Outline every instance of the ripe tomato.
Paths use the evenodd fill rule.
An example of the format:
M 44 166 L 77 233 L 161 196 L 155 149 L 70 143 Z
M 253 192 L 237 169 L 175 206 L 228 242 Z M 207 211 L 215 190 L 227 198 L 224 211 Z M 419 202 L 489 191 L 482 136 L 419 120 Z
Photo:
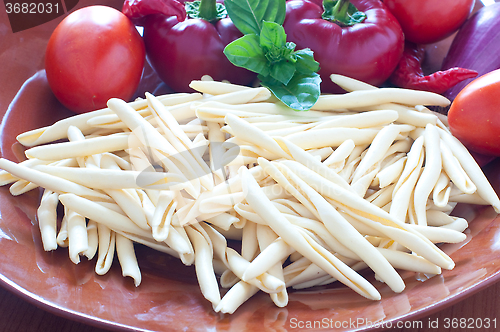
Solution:
M 462 143 L 470 149 L 477 152 L 488 155 L 500 156 L 500 119 L 499 115 L 500 109 L 500 69 L 481 76 L 470 83 L 456 96 L 453 102 L 448 113 L 448 121 L 452 134 L 458 138 Z
M 48 42 L 45 57 L 45 67 L 48 81 L 52 90 L 61 103 L 74 112 L 81 113 L 105 107 L 108 99 L 114 97 L 120 98 L 128 101 L 132 97 L 138 86 L 142 74 L 145 58 L 145 49 L 143 41 L 135 27 L 127 17 L 119 11 L 110 7 L 97 5 L 82 8 L 70 14 L 57 26 Z
M 391 12 L 398 20 L 403 30 L 406 40 L 419 44 L 428 44 L 436 42 L 449 36 L 463 24 L 471 12 L 474 5 L 475 0 L 442 0 L 438 1 L 432 0 L 383 0 Z

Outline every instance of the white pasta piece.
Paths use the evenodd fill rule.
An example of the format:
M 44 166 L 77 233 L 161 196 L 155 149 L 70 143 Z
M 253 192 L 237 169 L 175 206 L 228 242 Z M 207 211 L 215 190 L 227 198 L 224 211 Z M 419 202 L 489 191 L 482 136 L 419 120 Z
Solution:
M 128 233 L 126 232 L 119 231 L 113 233 L 119 234 L 137 243 L 151 248 L 159 252 L 165 253 L 174 257 L 179 258 L 180 258 L 178 252 L 177 252 L 171 248 L 164 242 L 158 242 L 156 241 L 152 238 L 147 238 L 135 235 L 135 234 Z
M 379 88 L 377 87 L 372 85 L 356 79 L 351 78 L 347 76 L 336 74 L 332 74 L 331 73 L 330 78 L 332 82 L 338 85 L 343 89 L 349 92 L 353 91 L 362 90 L 375 90 Z
M 315 264 L 309 262 L 309 265 L 304 268 L 301 272 L 296 274 L 292 277 L 286 278 L 286 283 L 287 287 L 291 287 L 296 288 L 296 286 L 309 281 L 326 276 L 332 277 L 329 275 Z
M 282 206 L 285 206 L 289 208 L 289 210 L 293 211 L 292 213 L 298 216 L 299 216 L 311 219 L 315 219 L 315 215 L 304 206 L 297 201 L 292 201 L 292 199 L 275 199 L 271 201 L 278 207 L 279 210 L 278 204 Z
M 390 214 L 400 221 L 405 222 L 414 190 L 416 184 L 420 176 L 424 157 L 424 152 L 420 143 L 423 143 L 423 139 L 415 141 L 415 145 L 411 148 L 413 150 L 415 146 L 415 150 L 410 152 L 406 161 L 405 168 L 401 177 L 396 184 L 396 186 L 393 191 L 392 197 L 392 201 L 390 210 Z M 418 160 L 416 157 L 418 152 Z
M 263 291 L 267 293 L 279 293 L 285 290 L 285 283 L 278 278 L 270 274 L 265 272 L 258 277 L 247 281 L 248 283 L 253 285 L 257 287 Z M 232 271 L 237 277 L 241 279 L 244 273 L 250 264 L 250 262 L 246 260 L 242 257 L 233 249 L 227 247 L 227 258 Z
M 395 186 L 395 183 L 390 185 L 382 188 L 366 198 L 367 202 L 368 201 L 374 205 L 380 207 L 382 207 L 388 204 L 392 201 L 392 197 Z
M 368 298 L 375 299 L 380 299 L 380 295 L 376 289 L 368 282 L 326 250 L 315 243 L 304 233 L 291 226 L 286 219 L 260 191 L 260 188 L 255 180 L 248 171 L 243 168 L 241 170 L 243 186 L 247 201 L 252 207 L 269 225 L 282 239 L 288 243 L 293 243 L 294 249 L 306 257 L 343 283 L 347 285 L 358 293 Z
M 331 169 L 318 160 L 313 158 L 301 148 L 292 142 L 286 139 L 282 138 L 275 138 L 275 141 L 292 157 L 291 159 L 295 160 L 316 172 L 322 176 L 348 190 L 352 190 L 348 184 L 344 179 Z
M 89 138 L 84 140 L 79 141 L 56 143 L 34 147 L 25 151 L 26 156 L 29 158 L 35 158 L 43 160 L 59 160 L 63 159 L 88 156 L 101 153 L 123 150 L 128 148 L 129 134 L 127 133 L 119 133 L 106 136 Z
M 49 251 L 57 249 L 57 206 L 59 202 L 58 198 L 58 194 L 50 191 L 51 190 L 45 190 L 41 199 L 40 205 L 37 210 L 37 217 L 43 245 L 45 251 Z
M 457 231 L 451 228 L 447 228 L 450 226 L 435 227 L 423 225 L 410 225 L 408 226 L 416 230 L 422 234 L 431 241 L 435 243 L 458 243 L 463 241 L 466 239 L 466 235 L 461 231 Z
M 282 157 L 287 158 L 288 156 L 279 145 L 276 141 L 275 141 L 263 131 L 251 125 L 247 122 L 231 114 L 228 114 L 225 119 L 225 121 L 236 133 L 237 131 L 236 137 L 248 142 L 252 143 L 269 151 L 277 155 Z
M 189 266 L 193 264 L 195 259 L 194 249 L 191 241 L 186 231 L 185 227 L 175 226 L 171 226 L 173 227 L 169 230 L 169 234 L 165 242 L 168 245 L 178 253 L 179 257 L 184 264 Z
M 422 273 L 437 274 L 441 274 L 441 268 L 438 266 L 419 256 L 412 254 L 406 253 L 401 251 L 381 248 L 376 248 L 395 268 Z
M 451 202 L 460 203 L 464 203 L 480 205 L 490 205 L 488 204 L 490 203 L 483 199 L 480 195 L 476 193 L 472 194 L 457 193 L 453 194 L 454 193 L 450 193 L 450 196 L 449 201 Z
M 387 125 L 392 123 L 398 119 L 398 113 L 393 110 L 376 110 L 376 111 L 357 113 L 351 115 L 335 116 L 330 120 L 318 122 L 313 129 L 333 128 L 337 127 L 352 128 L 368 128 L 382 126 Z
M 370 172 L 366 173 L 358 179 L 357 178 L 356 182 L 351 183 L 351 187 L 353 188 L 353 192 L 354 192 L 361 197 L 365 197 L 370 186 L 373 182 L 375 178 L 379 171 L 379 167 L 377 163 Z
M 216 308 L 221 299 L 219 290 L 212 262 L 213 258 L 213 250 L 205 237 L 197 230 L 188 226 L 185 229 L 190 239 L 193 244 L 195 256 L 195 268 L 199 286 L 204 297 L 211 302 L 214 308 Z
M 211 171 L 207 164 L 204 162 L 199 154 L 193 152 L 194 145 L 181 128 L 175 118 L 168 112 L 160 101 L 152 95 L 148 93 L 146 93 L 147 100 L 149 105 L 155 114 L 158 123 L 169 141 L 178 152 L 181 153 L 188 163 L 192 166 L 195 173 L 199 178 L 202 185 L 209 191 L 213 186 L 213 179 L 211 175 Z
M 69 256 L 72 262 L 76 264 L 80 262 L 79 256 L 85 252 L 88 248 L 88 240 L 87 235 L 86 222 L 85 217 L 66 208 L 65 213 L 67 220 L 68 241 L 69 245 Z
M 392 124 L 385 127 L 377 133 L 367 150 L 366 155 L 362 159 L 354 172 L 352 182 L 354 183 L 360 178 L 368 172 L 370 168 L 383 159 L 383 158 L 394 141 L 401 132 L 402 131 L 410 131 L 411 129 Z
M 9 191 L 13 196 L 17 196 L 34 189 L 40 187 L 36 183 L 30 182 L 23 179 L 20 179 L 15 182 L 9 187 Z M 59 161 L 49 163 L 49 165 L 63 166 L 72 167 L 78 165 L 75 159 L 67 159 Z M 47 164 L 47 161 L 43 161 L 42 163 L 36 163 L 39 164 Z M 28 167 L 33 168 L 37 164 L 33 164 L 33 165 Z M 30 159 L 26 160 L 30 162 Z M 35 161 L 38 159 L 34 159 Z
M 442 211 L 432 209 L 428 209 L 427 211 L 427 215 L 428 225 L 431 226 L 444 226 L 444 225 L 452 223 L 454 221 L 453 217 L 446 213 Z
M 257 287 L 242 281 L 240 281 L 233 286 L 229 290 L 220 301 L 218 306 L 214 308 L 215 312 L 227 313 L 231 314 L 235 312 L 237 308 L 259 291 Z
M 0 186 L 3 186 L 21 180 L 4 170 L 0 170 Z M 35 159 L 29 159 L 23 161 L 17 164 L 30 168 L 36 165 L 43 164 L 47 164 L 48 162 L 43 160 Z
M 338 239 L 342 244 L 355 253 L 376 273 L 384 280 L 393 291 L 400 292 L 404 289 L 404 283 L 400 276 L 393 268 L 365 238 L 329 203 L 316 191 L 312 188 L 304 181 L 290 171 L 282 164 L 277 164 L 282 171 L 285 171 L 285 176 L 292 181 L 299 190 L 311 201 L 318 213 L 320 219 L 324 224 L 328 231 Z
M 145 230 L 149 229 L 149 227 L 146 216 L 145 212 L 142 208 L 142 206 L 136 191 L 132 189 L 107 189 L 106 192 L 116 203 L 129 218 L 138 226 Z
M 225 180 L 224 171 L 224 165 L 221 161 L 225 150 L 222 146 L 222 144 L 225 140 L 225 134 L 221 130 L 221 126 L 217 123 L 211 122 L 207 122 L 208 131 L 209 149 L 209 165 L 213 175 L 215 185 L 219 184 Z
M 128 170 L 122 170 L 86 168 L 63 167 L 44 165 L 39 165 L 34 167 L 35 170 L 48 174 L 59 177 L 68 181 L 96 189 L 120 189 L 131 188 L 136 189 L 140 188 L 147 189 L 170 189 L 183 182 L 183 178 L 176 173 L 168 172 L 149 172 L 145 176 L 143 172 Z
M 490 204 L 498 214 L 500 211 L 500 201 L 497 195 L 481 169 L 469 152 L 458 139 L 443 130 L 438 128 L 440 136 L 443 141 L 450 149 L 470 178 L 472 182 L 476 185 L 478 194 Z
M 98 222 L 98 255 L 96 264 L 95 269 L 96 274 L 101 275 L 106 274 L 109 270 L 112 264 L 114 256 L 116 244 L 116 233 L 111 230 L 110 228 L 103 224 Z
M 158 202 L 155 209 L 151 222 L 152 235 L 155 240 L 160 242 L 165 240 L 168 236 L 174 213 L 178 203 L 174 200 L 174 196 L 172 192 L 168 191 L 161 191 L 159 195 Z
M 434 111 L 432 111 L 426 107 L 422 105 L 415 105 L 415 109 L 421 113 L 422 114 L 430 115 L 436 117 L 437 119 L 435 125 L 444 130 L 448 132 L 450 132 L 449 128 L 448 119 L 447 115 L 445 114 Z
M 453 222 L 447 224 L 439 227 L 442 228 L 454 230 L 461 233 L 462 232 L 464 232 L 468 227 L 468 223 L 466 219 L 457 217 L 452 217 L 453 221 Z
M 285 307 L 288 303 L 288 294 L 286 290 L 284 280 L 283 267 L 284 259 L 271 267 L 268 271 L 270 275 L 275 277 L 283 283 L 283 288 L 278 292 L 274 292 L 269 295 L 277 307 Z M 266 225 L 257 225 L 257 238 L 259 246 L 261 252 L 277 239 L 279 237 Z
M 325 160 L 323 162 L 325 165 L 331 168 L 338 173 L 344 166 L 348 157 L 351 153 L 355 147 L 355 143 L 352 139 L 348 139 L 335 149 L 329 157 Z
M 295 249 L 287 244 L 283 239 L 278 238 L 270 244 L 263 250 L 250 262 L 241 278 L 243 281 L 247 281 L 254 279 L 271 269 L 275 265 L 280 263 L 290 255 Z
M 384 188 L 392 184 L 397 182 L 401 175 L 403 171 L 406 160 L 406 157 L 403 157 L 379 171 L 375 177 L 378 181 L 380 188 Z
M 119 234 L 116 234 L 116 251 L 119 262 L 121 266 L 122 272 L 123 277 L 130 277 L 134 280 L 134 284 L 137 288 L 140 285 L 142 278 L 135 253 L 133 241 Z
M 121 214 L 103 206 L 95 202 L 73 194 L 59 194 L 59 199 L 64 206 L 68 209 L 97 222 L 104 224 L 113 230 L 118 230 L 126 232 L 133 233 L 143 236 L 149 236 L 149 232 L 142 229 L 134 223 L 127 217 Z
M 149 123 L 140 116 L 134 112 L 134 110 L 123 101 L 115 98 L 108 100 L 108 107 L 114 111 L 130 129 L 134 131 L 133 137 L 146 147 L 150 147 L 154 156 L 158 158 L 161 163 L 169 170 L 169 173 L 173 173 L 179 176 L 183 180 L 186 191 L 194 197 L 199 196 L 199 189 L 196 188 L 196 175 L 192 167 L 178 151 Z M 134 147 L 133 143 L 129 142 L 130 146 Z M 185 171 L 180 171 L 180 167 Z
M 359 256 L 346 246 L 339 241 L 335 236 L 331 234 L 322 222 L 315 220 L 298 216 L 289 215 L 285 215 L 285 216 L 289 222 L 298 227 L 312 232 L 318 236 L 331 251 L 352 259 L 360 260 Z
M 189 87 L 199 92 L 206 94 L 212 95 L 225 94 L 243 90 L 248 90 L 253 89 L 246 86 L 229 83 L 221 82 L 210 80 L 193 80 L 189 85 Z
M 46 143 L 62 139 L 67 137 L 67 130 L 69 126 L 77 126 L 85 135 L 91 132 L 95 129 L 88 125 L 87 121 L 92 118 L 98 116 L 113 113 L 108 109 L 102 109 L 91 112 L 84 113 L 67 118 L 66 118 L 55 123 L 50 126 L 32 130 L 21 134 L 17 136 L 17 140 L 22 144 L 29 147 Z M 145 105 L 145 100 L 140 102 Z
M 471 194 L 475 193 L 477 189 L 475 184 L 471 180 L 465 171 L 462 167 L 456 156 L 454 156 L 452 152 L 442 139 L 440 142 L 440 146 L 442 157 L 442 164 L 444 170 L 451 180 L 456 187 L 460 189 L 463 193 L 467 194 Z
M 89 220 L 87 224 L 87 232 L 88 246 L 87 250 L 82 253 L 89 259 L 87 260 L 92 260 L 96 253 L 97 253 L 98 247 L 98 227 L 96 222 L 92 220 Z
M 242 258 L 248 261 L 252 261 L 257 255 L 259 251 L 257 237 L 256 233 L 257 229 L 257 224 L 252 222 L 247 222 L 242 229 L 241 250 L 240 250 Z
M 344 94 L 332 95 L 322 95 L 311 109 L 314 110 L 323 110 L 345 109 L 390 103 L 397 103 L 407 105 L 415 105 L 419 104 L 424 105 L 447 106 L 451 103 L 448 99 L 438 94 L 425 91 L 412 90 L 396 88 L 383 88 L 385 89 L 361 90 L 355 91 Z
M 440 139 L 436 126 L 430 124 L 426 126 L 424 134 L 425 160 L 425 166 L 415 186 L 414 193 L 414 207 L 418 225 L 427 225 L 426 216 L 426 203 L 439 178 L 441 172 L 442 166 L 440 147 Z
M 106 195 L 79 184 L 66 180 L 56 176 L 45 173 L 17 164 L 6 159 L 0 159 L 0 168 L 7 171 L 17 177 L 34 183 L 41 187 L 57 193 L 73 193 L 82 197 L 86 197 L 102 201 L 109 201 L 109 196 Z
M 34 146 L 66 138 L 67 130 L 69 126 L 73 126 L 77 127 L 86 135 L 91 133 L 96 129 L 88 124 L 89 120 L 98 116 L 112 114 L 113 112 L 108 108 L 101 109 L 77 115 L 60 120 L 50 126 L 28 131 L 17 136 L 18 141 L 25 146 Z M 180 103 L 186 99 L 193 100 L 200 99 L 202 94 L 194 93 L 192 94 L 169 94 L 157 97 L 166 105 L 172 105 Z M 139 111 L 147 106 L 147 101 L 144 99 L 140 99 L 128 103 L 134 110 Z
M 394 218 L 389 214 L 383 210 L 351 192 L 346 190 L 311 171 L 296 162 L 290 161 L 283 161 L 282 163 L 289 167 L 292 171 L 336 206 L 359 220 L 384 233 L 388 237 L 420 255 L 437 265 L 447 269 L 453 268 L 454 264 L 453 260 L 441 250 L 420 234 L 407 227 L 404 223 Z
M 368 111 L 377 110 L 385 110 L 389 109 L 398 112 L 398 118 L 397 123 L 413 125 L 413 126 L 423 128 L 428 124 L 438 125 L 438 117 L 434 114 L 430 114 L 421 112 L 410 106 L 406 106 L 399 104 L 391 103 L 383 104 L 370 106 L 364 109 Z
M 58 246 L 63 247 L 68 247 L 69 243 L 68 242 L 68 234 L 67 223 L 67 219 L 65 215 L 63 215 L 61 223 L 56 239 Z
M 445 172 L 441 171 L 441 172 L 432 192 L 432 197 L 433 201 L 436 206 L 440 206 L 442 207 L 447 205 L 449 200 L 450 194 L 451 192 L 450 179 Z
M 221 213 L 216 215 L 212 217 L 206 218 L 206 220 L 205 221 L 226 231 L 228 231 L 232 225 L 237 223 L 241 220 L 239 218 L 226 212 L 225 213 Z
M 271 98 L 271 93 L 268 89 L 263 87 L 257 88 L 250 88 L 243 86 L 225 83 L 210 81 L 191 81 L 190 87 L 202 93 L 213 95 L 210 99 L 224 102 L 230 104 L 239 104 L 263 101 L 267 100 Z
M 108 114 L 92 118 L 88 120 L 88 124 L 93 127 L 101 129 L 111 129 L 123 131 L 127 131 L 128 128 L 125 123 L 122 122 L 116 114 Z M 154 124 L 154 118 L 149 108 L 147 108 L 142 112 L 136 112 L 145 118 L 145 120 L 153 124 Z M 147 112 L 148 114 L 144 116 L 142 113 Z
M 338 128 L 329 128 L 313 130 L 298 133 L 287 136 L 287 140 L 306 150 L 314 148 L 333 147 L 337 147 L 347 140 L 352 140 L 357 145 L 370 144 L 378 132 L 378 129 Z

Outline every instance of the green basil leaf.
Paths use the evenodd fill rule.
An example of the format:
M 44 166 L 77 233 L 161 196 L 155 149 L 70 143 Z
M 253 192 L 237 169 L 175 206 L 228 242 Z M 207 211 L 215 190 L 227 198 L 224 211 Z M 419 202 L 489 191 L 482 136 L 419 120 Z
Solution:
M 286 10 L 286 0 L 225 0 L 224 2 L 228 15 L 236 27 L 244 34 L 260 34 L 263 21 L 275 22 L 282 25 L 284 21 Z
M 236 66 L 245 68 L 251 71 L 261 74 L 265 76 L 269 75 L 269 63 L 259 43 L 259 36 L 255 34 L 248 34 L 232 42 L 225 47 L 224 52 L 229 61 Z
M 281 49 L 281 48 L 285 47 L 286 43 L 286 34 L 284 29 L 282 25 L 276 24 L 278 23 L 264 21 L 262 27 L 260 34 L 260 46 L 265 50 L 269 50 L 275 48 Z
M 312 50 L 307 48 L 294 52 L 293 55 L 296 61 L 296 70 L 300 73 L 304 74 L 308 74 L 313 72 L 317 72 L 319 69 L 319 63 L 314 60 L 314 55 Z
M 321 79 L 318 73 L 313 73 L 309 75 L 298 74 L 293 77 L 287 85 L 285 85 L 272 78 L 259 76 L 262 85 L 266 87 L 280 100 L 289 107 L 297 111 L 305 111 L 310 109 L 317 101 L 320 95 L 320 87 Z
M 285 85 L 287 85 L 293 77 L 296 71 L 295 64 L 289 61 L 283 60 L 271 66 L 270 75 L 273 78 Z

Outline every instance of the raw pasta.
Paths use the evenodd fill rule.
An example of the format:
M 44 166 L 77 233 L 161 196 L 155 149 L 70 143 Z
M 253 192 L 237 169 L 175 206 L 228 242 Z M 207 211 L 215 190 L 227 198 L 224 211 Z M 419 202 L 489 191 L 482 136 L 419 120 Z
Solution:
M 95 272 L 100 275 L 108 273 L 116 252 L 123 276 L 130 277 L 138 288 L 142 277 L 135 251 L 135 245 L 146 245 L 161 254 L 176 256 L 186 265 L 194 265 L 201 293 L 212 305 L 216 312 L 232 313 L 256 292 L 263 291 L 279 308 L 287 305 L 289 288 L 300 289 L 340 282 L 368 299 L 381 299 L 375 283 L 384 282 L 395 292 L 404 292 L 405 285 L 398 268 L 433 275 L 454 267 L 454 263 L 438 245 L 442 243 L 458 243 L 465 239 L 466 220 L 452 215 L 453 206 L 461 202 L 488 205 L 500 212 L 500 201 L 478 165 L 459 141 L 450 134 L 444 119 L 422 105 L 446 105 L 450 102 L 441 96 L 427 92 L 375 87 L 340 75 L 332 75 L 332 80 L 349 92 L 342 95 L 322 95 L 311 111 L 295 113 L 282 104 L 265 88 L 252 88 L 204 79 L 190 83 L 197 93 L 156 96 L 146 93 L 145 98 L 128 103 L 117 99 L 108 100 L 108 108 L 64 119 L 50 126 L 20 134 L 17 140 L 26 146 L 27 161 L 18 163 L 0 158 L 0 185 L 10 185 L 11 194 L 18 195 L 41 186 L 44 190 L 37 213 L 43 246 L 46 251 L 67 247 L 70 260 L 78 265 L 81 255 L 95 261 Z M 370 268 L 376 276 L 374 284 L 358 272 Z M 230 247 L 228 239 L 241 241 L 237 248 Z M 63 216 L 57 216 L 59 202 L 64 206 Z M 229 288 L 222 297 L 220 287 Z

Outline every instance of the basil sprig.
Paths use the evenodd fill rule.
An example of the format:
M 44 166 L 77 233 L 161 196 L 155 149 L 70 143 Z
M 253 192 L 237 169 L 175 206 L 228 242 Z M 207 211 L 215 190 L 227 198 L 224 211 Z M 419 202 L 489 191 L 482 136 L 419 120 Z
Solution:
M 262 85 L 266 87 L 279 99 L 290 108 L 299 111 L 309 110 L 319 98 L 321 78 L 317 73 L 320 64 L 314 60 L 313 52 L 309 49 L 295 50 L 296 44 L 286 41 L 286 35 L 283 25 L 286 9 L 286 0 L 225 0 L 225 5 L 229 16 L 235 25 L 244 35 L 226 46 L 223 53 L 235 65 L 257 73 Z

